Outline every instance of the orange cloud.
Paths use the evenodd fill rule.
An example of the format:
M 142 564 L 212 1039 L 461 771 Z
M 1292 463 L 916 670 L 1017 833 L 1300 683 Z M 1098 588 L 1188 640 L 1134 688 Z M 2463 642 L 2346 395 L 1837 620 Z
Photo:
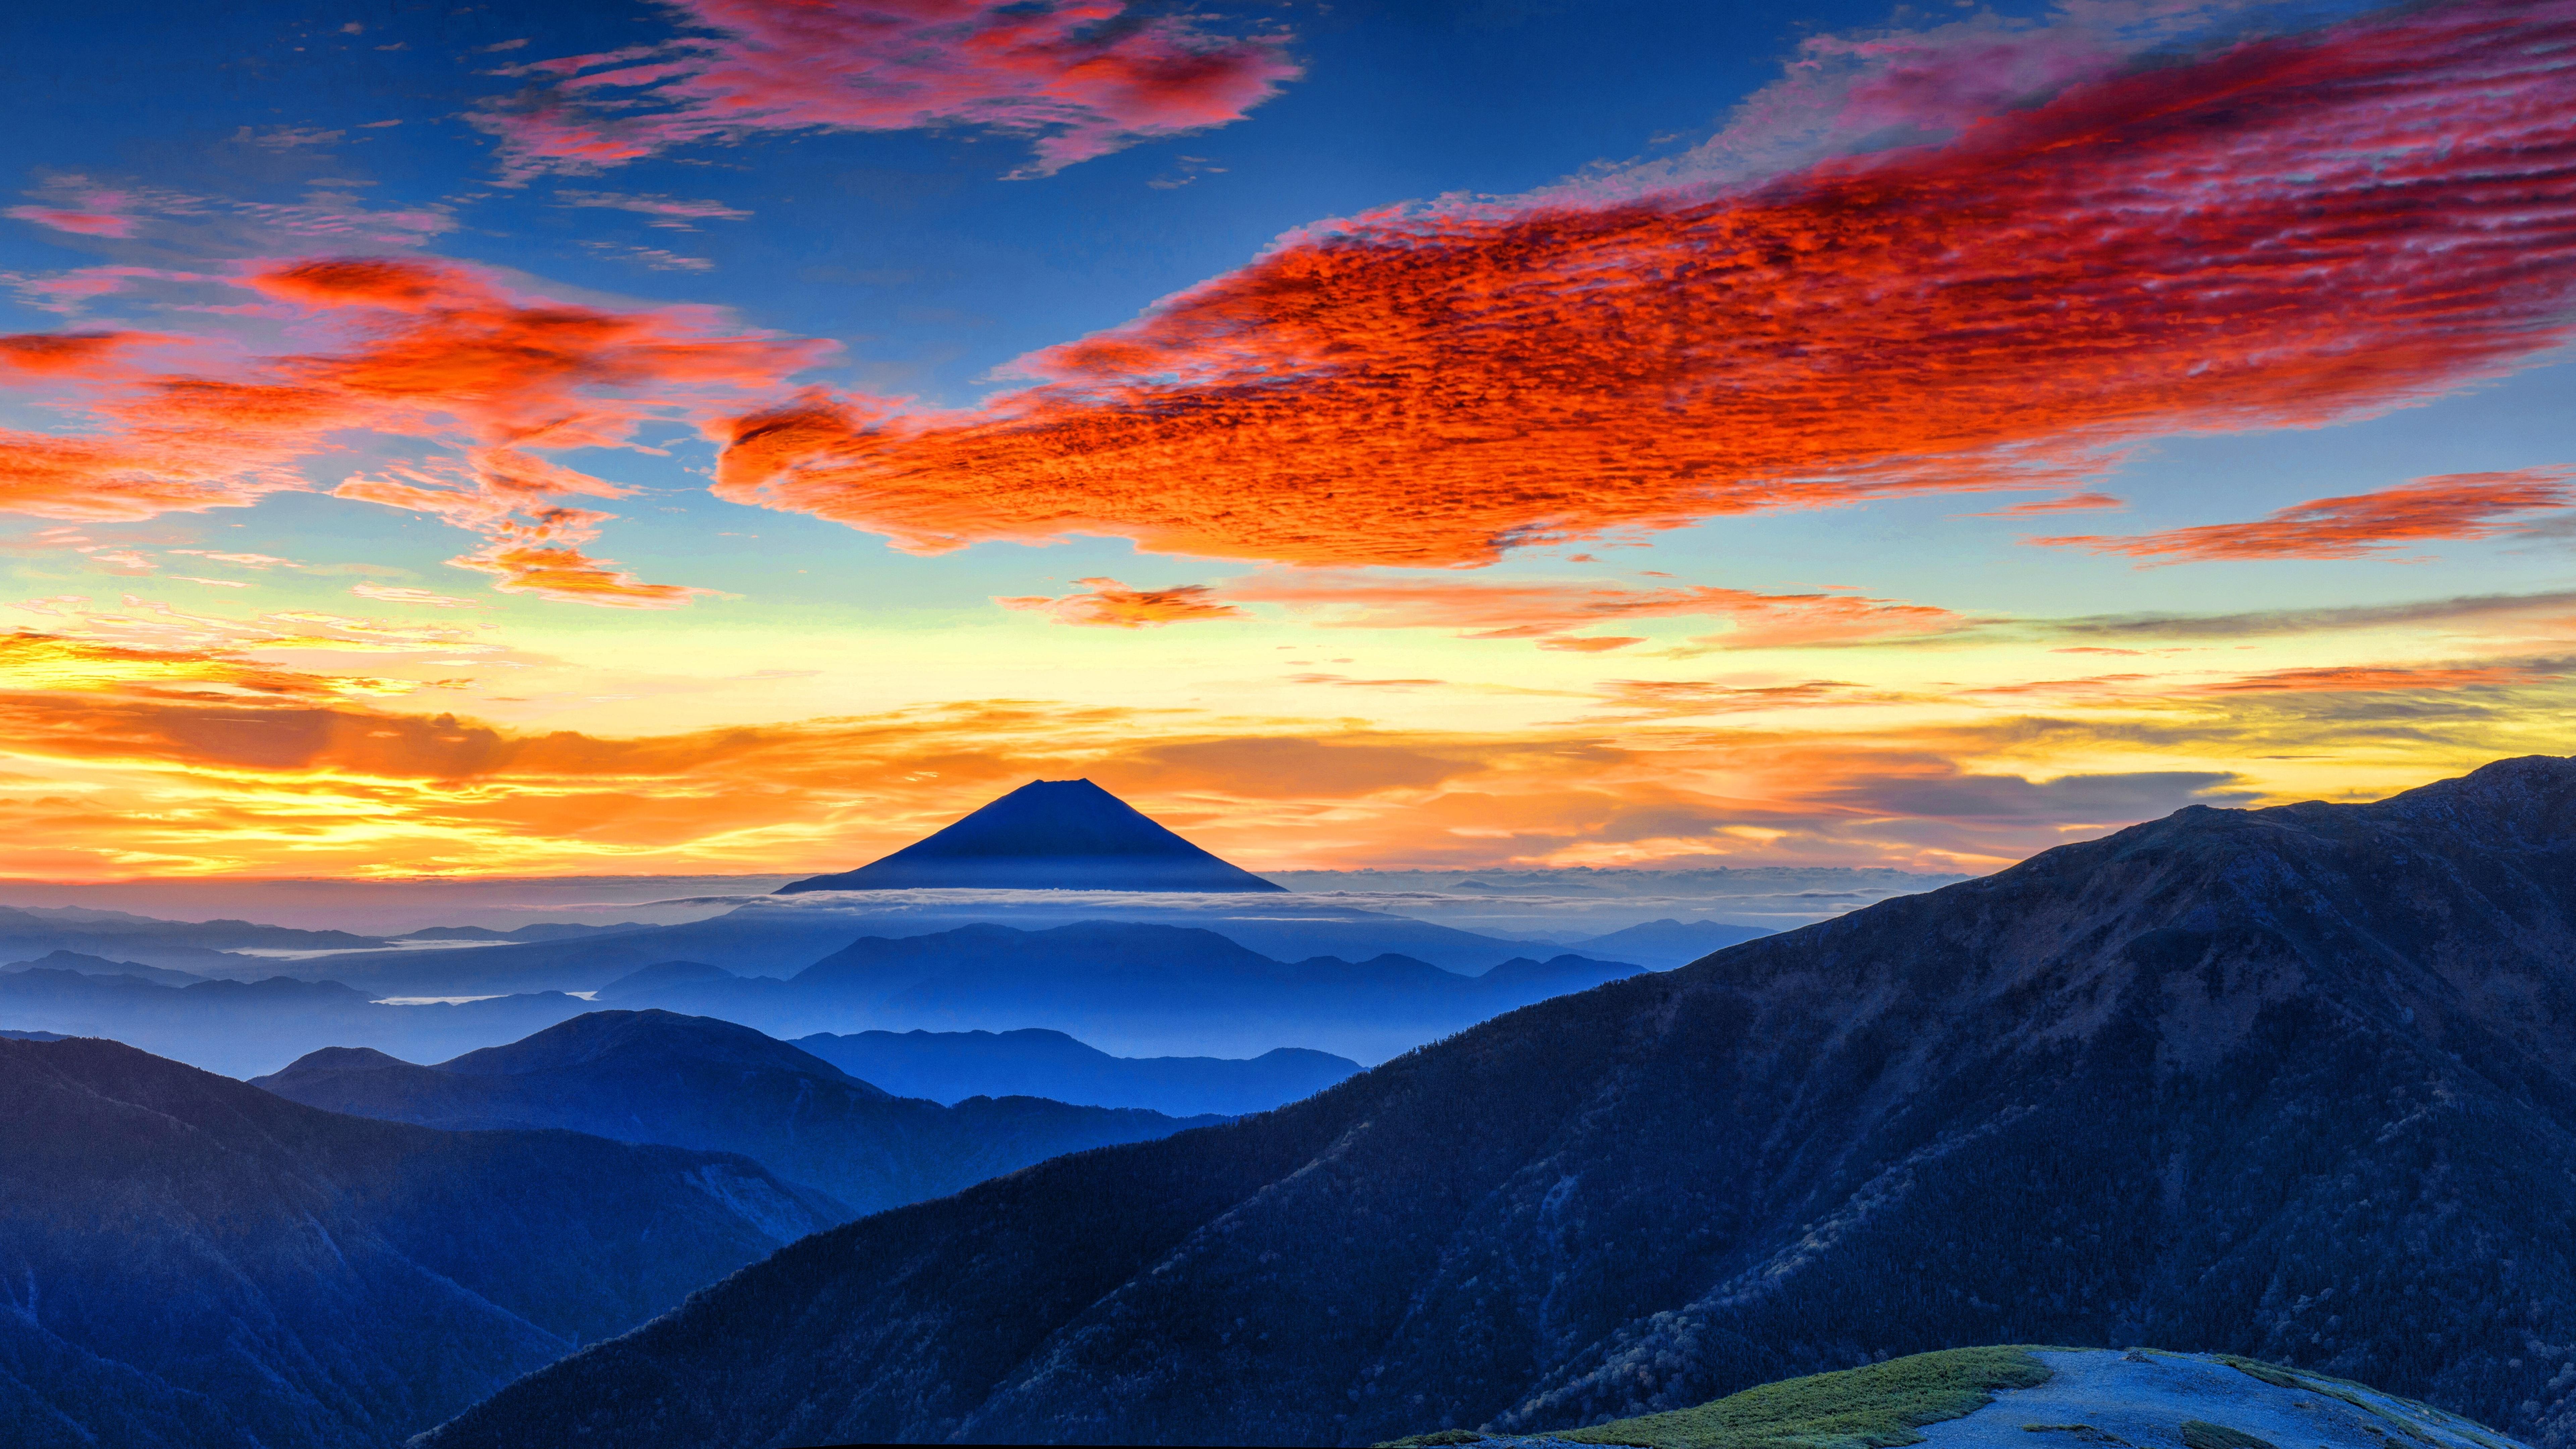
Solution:
M 1162 589 L 1132 589 L 1113 578 L 1094 577 L 1075 580 L 1083 591 L 1060 597 L 1034 596 L 997 597 L 995 601 L 1004 607 L 1046 614 L 1062 623 L 1085 626 L 1126 628 L 1157 627 L 1176 622 L 1247 617 L 1244 610 L 1215 599 L 1211 586 L 1185 585 Z
M 664 0 L 677 22 L 696 33 L 667 43 L 513 67 L 532 81 L 530 92 L 469 117 L 503 141 L 503 174 L 515 180 L 546 172 L 590 172 L 682 145 L 767 131 L 808 130 L 884 131 L 964 123 L 1034 137 L 1037 161 L 1017 175 L 1044 175 L 1135 142 L 1235 122 L 1300 73 L 1278 37 L 1228 37 L 1202 29 L 1203 16 L 1130 14 L 1126 0 L 817 0 L 786 6 L 762 0 Z
M 2029 542 L 2178 563 L 2238 559 L 2348 559 L 2390 554 L 2403 546 L 2437 540 L 2465 540 L 2491 537 L 2506 531 L 2520 515 L 2576 504 L 2567 482 L 2576 476 L 2576 466 L 2430 476 L 2374 493 L 2310 500 L 2251 522 L 2197 526 L 2144 535 L 2041 537 Z
M 356 430 L 434 440 L 458 451 L 341 483 L 336 494 L 426 512 L 484 536 L 486 545 L 454 562 L 544 598 L 626 606 L 683 604 L 699 590 L 643 582 L 580 551 L 610 514 L 559 504 L 561 494 L 615 499 L 627 489 L 536 456 L 536 450 L 627 446 L 637 425 L 650 418 L 698 418 L 777 385 L 827 352 L 826 342 L 721 332 L 711 310 L 684 306 L 618 313 L 513 294 L 481 271 L 425 259 L 326 258 L 266 264 L 247 273 L 239 284 L 343 331 L 347 347 L 264 359 L 249 376 L 128 375 L 112 354 L 134 334 L 67 334 L 9 338 L 0 350 L 19 370 L 116 386 L 93 410 L 112 430 L 85 437 L 0 433 L 0 508 L 71 520 L 138 519 L 169 511 L 246 505 L 271 492 L 309 487 L 300 465 Z
M 153 334 L 109 331 L 103 332 L 0 335 L 0 373 L 13 372 L 30 377 L 96 378 L 111 374 L 115 355 L 124 347 L 167 340 Z
M 2500 665 L 2438 667 L 2330 667 L 2285 669 L 2199 686 L 2195 692 L 2217 694 L 2289 692 L 2357 692 L 2445 690 L 2484 685 L 2520 684 L 2563 677 L 2561 672 L 2533 665 L 2504 664 Z
M 2576 8 L 2472 0 L 2380 15 L 2067 87 L 2041 105 L 1991 110 L 1948 143 L 1836 160 L 1742 191 L 1377 212 L 1293 234 L 1255 263 L 1171 298 L 1135 322 L 1022 360 L 1034 384 L 962 411 L 908 411 L 880 398 L 813 396 L 738 421 L 716 486 L 724 497 L 836 520 L 929 552 L 977 540 L 1109 535 L 1163 552 L 1324 565 L 1477 565 L 1515 546 L 1753 510 L 1838 504 L 1897 491 L 2077 483 L 2130 441 L 2180 431 L 2316 425 L 2428 398 L 2516 365 L 2565 340 L 2576 282 L 2576 175 L 2560 163 L 2576 141 Z
M 1326 627 L 1454 629 L 1468 639 L 1539 639 L 1543 647 L 1591 652 L 1644 642 L 1629 636 L 1577 636 L 1572 631 L 1604 622 L 1651 617 L 1715 617 L 1730 620 L 1730 631 L 1692 641 L 1705 647 L 1758 648 L 1839 643 L 1946 632 L 1970 621 L 1937 607 L 1835 593 L 1768 594 L 1706 585 L 1654 588 L 1556 583 L 1505 584 L 1462 580 L 1382 581 L 1346 573 L 1308 572 L 1257 575 L 1219 587 L 1223 598 L 1238 602 L 1279 604 L 1315 615 Z

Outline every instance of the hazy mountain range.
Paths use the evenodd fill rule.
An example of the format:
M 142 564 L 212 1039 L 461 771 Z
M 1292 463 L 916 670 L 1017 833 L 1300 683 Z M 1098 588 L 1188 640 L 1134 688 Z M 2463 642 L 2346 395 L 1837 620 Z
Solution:
M 1146 1110 L 1069 1104 L 1026 1096 L 973 1096 L 953 1106 L 891 1094 L 806 1051 L 733 1023 L 656 1011 L 606 1011 L 583 1015 L 512 1044 L 479 1050 L 434 1066 L 415 1065 L 369 1049 L 334 1048 L 316 1052 L 251 1084 L 316 1108 L 450 1129 L 565 1128 L 611 1139 L 735 1152 L 848 1206 L 843 1218 L 934 1197 L 1063 1153 L 1154 1138 L 1223 1118 L 1181 1119 Z
M 638 1331 L 529 1376 L 428 1437 L 435 1449 L 512 1445 L 752 1446 L 905 1439 L 1364 1443 L 1440 1422 L 1534 1428 L 1685 1406 L 1782 1375 L 1958 1343 L 2149 1343 L 2231 1351 L 2370 1380 L 2550 1445 L 2576 1435 L 2576 762 L 2534 757 L 2367 805 L 2186 811 L 1995 874 L 1509 1013 L 1276 1112 L 1155 1142 L 1068 1158 L 808 1238 Z M 890 980 L 865 951 L 846 969 Z
M 740 1021 L 782 1038 L 859 1027 L 947 1030 L 1060 1029 L 1121 1055 L 1217 1054 L 1252 1057 L 1282 1046 L 1303 1046 L 1373 1062 L 1528 1002 L 1632 974 L 1643 968 L 1566 954 L 1544 961 L 1516 958 L 1473 978 L 1394 954 L 1355 963 L 1327 956 L 1292 962 L 1272 959 L 1211 931 L 1136 922 L 1083 922 L 1035 932 L 987 923 L 911 938 L 864 937 L 821 959 L 787 980 L 706 976 L 605 986 L 600 1000 Z
M 1313 1094 L 1360 1071 L 1360 1064 L 1328 1053 L 1281 1047 L 1247 1060 L 1206 1057 L 1121 1058 L 1110 1055 L 1061 1032 L 1033 1028 L 999 1032 L 873 1031 L 841 1035 L 825 1033 L 798 1038 L 793 1044 L 895 1094 L 952 1103 L 971 1096 L 1018 1094 L 1078 1103 L 1147 1108 L 1176 1115 L 1263 1111 Z

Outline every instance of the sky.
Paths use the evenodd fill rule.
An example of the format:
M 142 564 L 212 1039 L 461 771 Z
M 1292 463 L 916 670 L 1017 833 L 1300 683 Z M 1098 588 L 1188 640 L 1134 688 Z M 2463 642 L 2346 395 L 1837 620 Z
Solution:
M 28 879 L 806 874 L 865 862 L 1032 778 L 1087 777 L 1253 870 L 1847 866 L 1976 873 L 2177 808 L 2373 798 L 2510 755 L 2568 752 L 2576 649 L 2576 0 L 2398 6 L 2103 0 L 2016 8 L 1487 0 L 1161 5 L 1115 0 L 671 0 L 661 3 L 100 4 L 10 14 L 0 267 L 0 876 Z

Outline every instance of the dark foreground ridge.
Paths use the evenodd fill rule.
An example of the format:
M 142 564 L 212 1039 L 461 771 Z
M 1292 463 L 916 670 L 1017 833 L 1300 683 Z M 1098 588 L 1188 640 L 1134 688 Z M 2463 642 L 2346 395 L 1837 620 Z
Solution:
M 1767 1381 L 1930 1349 L 1987 1343 L 2150 1344 L 2243 1355 L 2366 1381 L 2560 1449 L 2576 1431 L 2576 761 L 2528 757 L 2370 805 L 2186 811 L 1998 873 L 1513 1012 L 1277 1111 L 1164 1141 L 1065 1159 L 800 1241 L 639 1331 L 533 1374 L 426 1438 L 437 1449 L 594 1443 L 695 1449 L 902 1440 L 1364 1444 L 1443 1425 L 1530 1431 L 1691 1406 Z
M 792 882 L 778 892 L 931 888 L 1063 889 L 1168 892 L 1276 892 L 1283 888 L 1235 866 L 1180 837 L 1088 780 L 1032 781 L 928 837 L 859 869 Z
M 393 1445 L 578 1344 L 623 1330 L 678 1303 L 685 1294 L 835 1219 L 836 1207 L 736 1156 L 629 1145 L 565 1132 L 444 1132 L 323 1112 L 114 1042 L 0 1040 L 0 1441 L 16 1449 L 356 1449 Z

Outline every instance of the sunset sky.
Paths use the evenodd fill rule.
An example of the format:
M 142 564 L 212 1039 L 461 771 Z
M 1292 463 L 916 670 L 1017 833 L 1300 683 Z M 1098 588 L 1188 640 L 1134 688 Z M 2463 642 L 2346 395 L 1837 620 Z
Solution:
M 1976 872 L 2178 807 L 2374 797 L 2504 756 L 2576 750 L 2576 0 L 2402 7 L 2077 0 L 2053 9 L 1512 0 L 1156 5 L 1110 0 L 825 0 L 192 6 L 109 0 L 12 14 L 0 260 L 0 876 L 792 873 L 855 866 L 1028 779 L 1088 776 L 1229 859 L 1257 868 L 1833 864 Z

